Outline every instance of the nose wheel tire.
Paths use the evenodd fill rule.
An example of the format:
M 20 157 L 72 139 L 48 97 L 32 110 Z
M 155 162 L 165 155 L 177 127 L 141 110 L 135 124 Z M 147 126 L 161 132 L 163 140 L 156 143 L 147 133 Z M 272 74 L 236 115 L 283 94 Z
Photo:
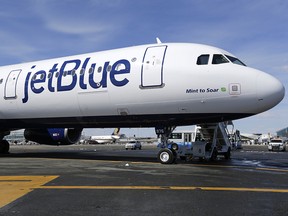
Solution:
M 175 156 L 175 152 L 174 154 L 173 150 L 166 148 L 165 149 L 161 149 L 158 154 L 158 160 L 163 164 L 171 164 L 175 162 L 176 157 Z

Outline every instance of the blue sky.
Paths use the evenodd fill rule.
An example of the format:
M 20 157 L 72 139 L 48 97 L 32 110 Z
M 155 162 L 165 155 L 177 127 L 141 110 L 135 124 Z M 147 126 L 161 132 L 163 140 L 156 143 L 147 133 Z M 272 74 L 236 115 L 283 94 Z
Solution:
M 288 90 L 288 1 L 282 0 L 240 0 L 236 1 L 226 0 L 179 0 L 175 1 L 157 0 L 149 1 L 135 0 L 22 0 L 1 0 L 0 15 L 0 65 L 4 65 L 90 52 L 150 43 L 154 43 L 157 36 L 164 42 L 188 42 L 209 44 L 226 50 L 234 54 L 250 66 L 267 72 L 281 80 Z M 288 126 L 287 110 L 288 106 L 287 96 L 277 107 L 262 114 L 234 122 L 235 126 L 244 132 L 273 132 Z M 145 130 L 134 129 L 136 130 L 123 130 L 127 133 L 140 135 L 153 134 L 153 129 Z M 104 129 L 92 133 L 111 133 L 111 129 Z M 88 134 L 93 132 L 89 129 Z

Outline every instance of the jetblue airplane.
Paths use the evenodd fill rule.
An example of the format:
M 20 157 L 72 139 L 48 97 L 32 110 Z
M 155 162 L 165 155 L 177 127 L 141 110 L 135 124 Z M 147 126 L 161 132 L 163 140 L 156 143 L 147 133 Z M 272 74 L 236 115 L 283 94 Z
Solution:
M 162 43 L 158 43 L 59 58 L 0 67 L 0 153 L 9 153 L 9 144 L 4 138 L 10 131 L 18 129 L 25 129 L 24 136 L 29 140 L 44 144 L 57 145 L 63 145 L 72 144 L 78 141 L 83 128 L 140 127 L 170 128 L 176 126 L 225 121 L 248 117 L 265 111 L 275 106 L 283 99 L 285 90 L 282 84 L 274 77 L 264 72 L 248 67 L 236 57 L 228 52 L 218 48 L 206 45 L 186 43 Z

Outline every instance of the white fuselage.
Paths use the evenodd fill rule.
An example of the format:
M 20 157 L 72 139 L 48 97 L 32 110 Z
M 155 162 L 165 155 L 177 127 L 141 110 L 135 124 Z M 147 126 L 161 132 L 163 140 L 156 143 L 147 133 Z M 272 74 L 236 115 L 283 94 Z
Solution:
M 106 135 L 102 136 L 91 136 L 90 139 L 91 140 L 96 142 L 100 144 L 108 143 L 112 143 L 115 142 L 120 139 L 120 136 L 118 135 Z
M 165 125 L 186 125 L 198 123 L 236 119 L 256 114 L 267 110 L 279 103 L 284 96 L 284 87 L 277 79 L 263 72 L 245 66 L 232 63 L 225 55 L 233 56 L 225 51 L 214 47 L 198 44 L 173 43 L 169 44 L 153 44 L 66 57 L 0 67 L 0 116 L 1 128 L 54 127 L 129 127 Z M 200 55 L 204 55 L 204 63 L 198 60 Z M 220 62 L 223 57 L 228 61 Z

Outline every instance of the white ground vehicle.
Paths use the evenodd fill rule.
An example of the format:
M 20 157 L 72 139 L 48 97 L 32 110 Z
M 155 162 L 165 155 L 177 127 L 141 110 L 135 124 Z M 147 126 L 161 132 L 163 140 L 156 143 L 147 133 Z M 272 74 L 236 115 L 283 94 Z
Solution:
M 284 151 L 286 150 L 286 146 L 283 141 L 282 139 L 271 139 L 271 140 L 268 145 L 268 150 L 271 151 Z
M 135 150 L 138 148 L 140 151 L 142 147 L 141 142 L 137 141 L 131 141 L 126 144 L 125 145 L 125 149 L 128 150 L 128 149 Z

